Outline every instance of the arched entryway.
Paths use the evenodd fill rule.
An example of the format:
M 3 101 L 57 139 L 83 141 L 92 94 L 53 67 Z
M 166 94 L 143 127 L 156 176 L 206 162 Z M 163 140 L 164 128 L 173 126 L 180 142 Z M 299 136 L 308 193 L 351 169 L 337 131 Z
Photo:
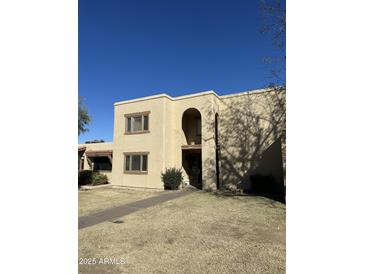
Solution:
M 185 177 L 188 177 L 187 183 L 199 189 L 202 189 L 202 162 L 201 131 L 201 115 L 199 111 L 195 108 L 190 108 L 185 110 L 182 116 L 182 125 L 183 137 L 181 146 L 182 154 L 182 165 L 184 172 Z

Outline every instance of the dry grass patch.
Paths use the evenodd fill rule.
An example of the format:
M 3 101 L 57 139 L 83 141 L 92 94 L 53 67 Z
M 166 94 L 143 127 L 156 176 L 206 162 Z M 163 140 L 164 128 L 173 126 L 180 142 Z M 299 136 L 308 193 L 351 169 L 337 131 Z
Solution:
M 91 227 L 79 230 L 79 258 L 123 258 L 128 262 L 124 265 L 96 265 L 90 266 L 80 265 L 79 269 L 80 273 L 247 273 L 285 273 L 285 205 L 260 197 L 228 197 L 216 196 L 210 193 L 192 193 L 192 194 L 139 211 L 123 218 L 123 222 L 118 224 L 107 222 Z
M 86 191 L 80 190 L 78 194 L 78 212 L 79 216 L 89 215 L 90 214 L 109 208 L 129 203 L 148 198 L 153 196 L 162 194 L 162 192 L 157 190 L 139 189 L 118 188 L 114 187 L 103 187 L 105 188 L 100 188 Z

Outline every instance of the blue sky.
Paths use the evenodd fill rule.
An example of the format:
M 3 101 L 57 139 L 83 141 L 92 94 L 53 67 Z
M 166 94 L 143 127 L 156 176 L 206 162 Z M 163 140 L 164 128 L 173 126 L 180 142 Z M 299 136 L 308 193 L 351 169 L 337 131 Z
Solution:
M 265 87 L 270 81 L 270 67 L 262 61 L 266 57 L 278 56 L 278 52 L 272 45 L 270 37 L 260 33 L 259 29 L 263 22 L 259 7 L 259 1 L 229 0 L 222 1 L 202 0 L 79 0 L 79 95 L 83 97 L 93 121 L 88 127 L 90 131 L 79 136 L 79 143 L 94 139 L 113 140 L 113 102 L 161 93 L 167 93 L 172 96 L 176 96 L 214 89 L 220 95 Z

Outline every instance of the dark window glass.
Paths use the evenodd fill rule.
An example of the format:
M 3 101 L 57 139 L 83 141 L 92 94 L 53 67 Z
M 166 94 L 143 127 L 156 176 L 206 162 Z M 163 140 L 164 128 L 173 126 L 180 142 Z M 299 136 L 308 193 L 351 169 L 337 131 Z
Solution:
M 112 164 L 109 158 L 107 157 L 95 157 L 93 158 L 94 168 L 92 169 L 97 170 L 108 170 L 106 171 L 112 170 Z
M 127 132 L 131 132 L 131 117 L 128 117 L 127 120 Z
M 142 158 L 143 156 L 142 163 L 142 171 L 147 171 L 147 155 L 143 155 Z
M 132 155 L 132 170 L 135 171 L 140 171 L 141 169 L 141 161 L 140 157 L 142 156 L 139 155 Z
M 130 170 L 130 157 L 128 154 L 126 157 L 125 170 L 128 171 Z
M 143 130 L 148 130 L 149 128 L 149 117 L 147 116 L 143 116 L 144 120 L 144 126 Z

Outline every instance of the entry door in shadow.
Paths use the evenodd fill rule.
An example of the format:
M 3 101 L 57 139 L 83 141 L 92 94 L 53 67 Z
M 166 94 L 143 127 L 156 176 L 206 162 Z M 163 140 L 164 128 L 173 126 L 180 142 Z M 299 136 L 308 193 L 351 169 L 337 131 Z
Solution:
M 190 184 L 195 187 L 199 189 L 202 189 L 202 168 L 201 157 L 201 153 L 185 153 L 184 157 L 185 159 L 184 163 L 184 167 L 189 177 Z

